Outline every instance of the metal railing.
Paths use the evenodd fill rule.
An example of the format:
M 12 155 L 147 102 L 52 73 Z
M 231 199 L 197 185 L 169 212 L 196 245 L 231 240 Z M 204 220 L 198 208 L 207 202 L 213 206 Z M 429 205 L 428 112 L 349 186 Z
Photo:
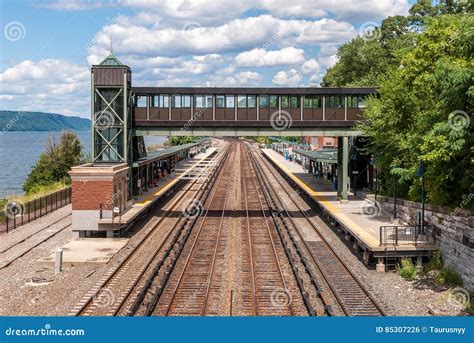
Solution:
M 18 205 L 17 214 L 5 214 L 4 224 L 0 223 L 0 231 L 6 231 L 7 232 L 43 216 L 71 203 L 72 187 L 68 187 L 55 192 Z
M 398 245 L 411 244 L 415 245 L 420 244 L 435 244 L 435 231 L 433 226 L 424 224 L 424 233 L 421 229 L 421 226 L 417 225 L 409 225 L 387 226 L 380 226 L 380 246 L 393 245 Z

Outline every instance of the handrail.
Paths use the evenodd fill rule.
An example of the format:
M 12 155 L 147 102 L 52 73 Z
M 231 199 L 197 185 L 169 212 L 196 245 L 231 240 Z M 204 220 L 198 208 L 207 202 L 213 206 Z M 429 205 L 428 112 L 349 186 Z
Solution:
M 435 234 L 434 225 L 424 225 L 425 230 L 424 234 L 421 229 L 420 225 L 402 225 L 384 226 L 380 226 L 379 233 L 379 238 L 380 246 L 392 245 L 396 246 L 402 244 L 414 244 L 415 246 L 419 244 L 435 244 Z

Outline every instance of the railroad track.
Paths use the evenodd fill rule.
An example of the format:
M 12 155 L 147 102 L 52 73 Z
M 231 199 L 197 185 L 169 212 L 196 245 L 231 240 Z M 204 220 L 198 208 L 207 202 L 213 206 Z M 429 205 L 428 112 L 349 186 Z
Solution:
M 290 292 L 286 283 L 272 233 L 275 229 L 272 222 L 267 218 L 266 209 L 262 200 L 262 196 L 257 186 L 254 173 L 247 153 L 242 143 L 238 145 L 241 150 L 241 178 L 243 194 L 242 200 L 245 211 L 245 226 L 246 238 L 243 250 L 248 252 L 248 259 L 243 260 L 248 282 L 243 282 L 243 294 L 244 310 L 247 315 L 285 316 L 294 315 Z M 252 288 L 248 289 L 250 284 Z
M 251 149 L 261 176 L 267 180 L 266 185 L 275 195 L 285 193 L 290 202 L 284 206 L 280 205 L 275 211 L 283 214 L 283 218 L 291 222 L 296 241 L 301 242 L 299 249 L 304 249 L 328 287 L 336 300 L 337 304 L 345 315 L 350 316 L 376 316 L 385 315 L 384 311 L 377 303 L 366 289 L 334 250 L 321 233 L 319 229 L 312 221 L 301 203 L 303 201 L 295 191 L 287 184 L 279 173 L 258 153 Z M 301 219 L 305 222 L 307 228 L 310 228 L 317 234 L 318 240 L 308 242 L 301 230 Z M 286 208 L 291 205 L 297 210 L 298 214 L 290 213 Z M 327 305 L 328 300 L 324 299 Z
M 72 216 L 70 212 L 69 214 L 51 223 L 37 231 L 23 238 L 17 242 L 14 243 L 14 244 L 7 247 L 2 250 L 0 250 L 0 254 L 2 254 L 24 242 L 30 238 L 45 230 L 65 219 Z M 68 225 L 59 230 L 61 231 L 67 227 L 71 226 L 69 225 Z M 46 239 L 41 242 L 43 242 L 48 239 L 50 238 L 46 238 Z
M 118 266 L 109 270 L 94 288 L 88 292 L 82 301 L 73 308 L 70 314 L 75 316 L 110 315 L 126 314 L 125 305 L 133 302 L 139 291 L 139 283 L 146 278 L 154 271 L 149 267 L 155 265 L 160 259 L 160 253 L 172 238 L 172 234 L 178 230 L 182 230 L 189 218 L 182 213 L 181 208 L 186 201 L 191 204 L 202 196 L 206 188 L 206 184 L 201 184 L 195 189 L 198 180 L 194 180 L 169 204 L 164 207 L 165 215 L 161 217 L 136 245 L 129 247 L 130 251 L 121 261 Z M 215 156 L 217 160 L 225 158 L 228 149 L 224 149 Z M 178 218 L 171 216 L 176 212 L 181 212 Z M 192 193 L 198 194 L 192 197 Z M 217 167 L 217 174 L 220 167 Z
M 40 245 L 44 243 L 68 228 L 72 226 L 72 224 L 68 224 L 44 238 L 30 246 L 27 247 L 12 257 L 6 259 L 0 255 L 2 261 L 0 264 L 0 270 L 5 268 L 9 266 L 14 262 L 28 253 Z M 28 239 L 27 237 L 26 239 L 6 249 L 5 249 L 3 253 L 6 253 L 12 249 Z M 29 235 L 29 239 L 30 238 L 37 234 Z
M 235 180 L 235 172 L 240 171 L 242 196 L 239 203 L 245 214 L 241 229 L 242 237 L 242 283 L 240 291 L 242 298 L 240 314 L 247 315 L 294 315 L 291 299 L 274 241 L 272 223 L 265 213 L 266 209 L 253 175 L 247 154 L 242 144 L 234 144 L 231 155 L 223 168 L 222 176 L 217 182 L 206 210 L 196 227 L 192 239 L 183 251 L 185 240 L 177 245 L 182 249 L 176 253 L 165 278 L 156 287 L 144 314 L 165 316 L 176 315 L 222 315 L 224 308 L 232 316 L 232 295 L 228 307 L 224 304 L 227 300 L 225 292 L 226 273 L 220 265 L 226 262 L 221 259 L 225 254 L 226 230 L 222 230 L 226 220 L 230 218 L 228 204 L 232 180 Z M 236 160 L 241 169 L 235 169 Z
M 169 272 L 170 278 L 159 284 L 155 291 L 154 295 L 146 308 L 145 315 L 160 315 L 164 316 L 179 315 L 207 315 L 210 299 L 215 293 L 219 294 L 223 284 L 217 281 L 215 273 L 218 250 L 223 247 L 219 244 L 222 237 L 222 232 L 226 212 L 226 207 L 229 194 L 228 190 L 231 180 L 231 175 L 236 153 L 234 143 L 229 157 L 224 163 L 223 169 L 216 183 L 215 189 L 210 196 L 209 204 L 202 217 L 193 224 L 197 225 L 191 243 L 187 248 L 186 254 L 183 249 L 186 241 L 180 244 L 180 250 L 176 253 Z M 171 275 L 172 270 L 176 272 Z

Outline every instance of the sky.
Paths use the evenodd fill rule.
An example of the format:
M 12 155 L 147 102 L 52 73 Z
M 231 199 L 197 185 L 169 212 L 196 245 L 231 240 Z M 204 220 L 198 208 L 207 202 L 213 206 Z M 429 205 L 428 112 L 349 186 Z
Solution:
M 0 109 L 50 112 L 90 118 L 90 66 L 101 62 L 110 52 L 111 48 L 121 62 L 132 68 L 134 86 L 241 86 L 252 87 L 318 86 L 326 70 L 337 61 L 337 47 L 360 34 L 378 35 L 374 28 L 385 18 L 392 15 L 406 14 L 413 0 L 252 0 L 96 0 L 0 0 L 0 15 L 2 30 L 0 50 Z

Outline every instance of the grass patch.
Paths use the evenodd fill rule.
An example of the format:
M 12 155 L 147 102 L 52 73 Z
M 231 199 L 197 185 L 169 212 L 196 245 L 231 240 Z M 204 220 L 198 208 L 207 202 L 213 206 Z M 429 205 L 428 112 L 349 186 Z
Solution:
M 428 262 L 428 263 L 425 264 L 424 269 L 425 273 L 435 270 L 438 271 L 442 269 L 443 268 L 443 264 L 441 252 L 437 250 L 433 252 L 433 255 Z
M 442 284 L 450 286 L 463 286 L 463 280 L 459 273 L 450 266 L 446 266 L 446 267 L 441 268 L 439 275 L 437 277 L 437 281 Z
M 0 223 L 4 223 L 6 219 L 4 208 L 7 203 L 14 200 L 21 203 L 25 203 L 39 198 L 50 194 L 66 188 L 70 186 L 69 184 L 62 182 L 55 182 L 54 184 L 39 186 L 34 186 L 32 190 L 28 194 L 18 195 L 10 195 L 0 199 Z
M 414 280 L 416 277 L 416 270 L 414 265 L 411 259 L 409 258 L 402 258 L 400 262 L 397 266 L 396 269 L 399 275 L 403 278 L 407 280 Z

